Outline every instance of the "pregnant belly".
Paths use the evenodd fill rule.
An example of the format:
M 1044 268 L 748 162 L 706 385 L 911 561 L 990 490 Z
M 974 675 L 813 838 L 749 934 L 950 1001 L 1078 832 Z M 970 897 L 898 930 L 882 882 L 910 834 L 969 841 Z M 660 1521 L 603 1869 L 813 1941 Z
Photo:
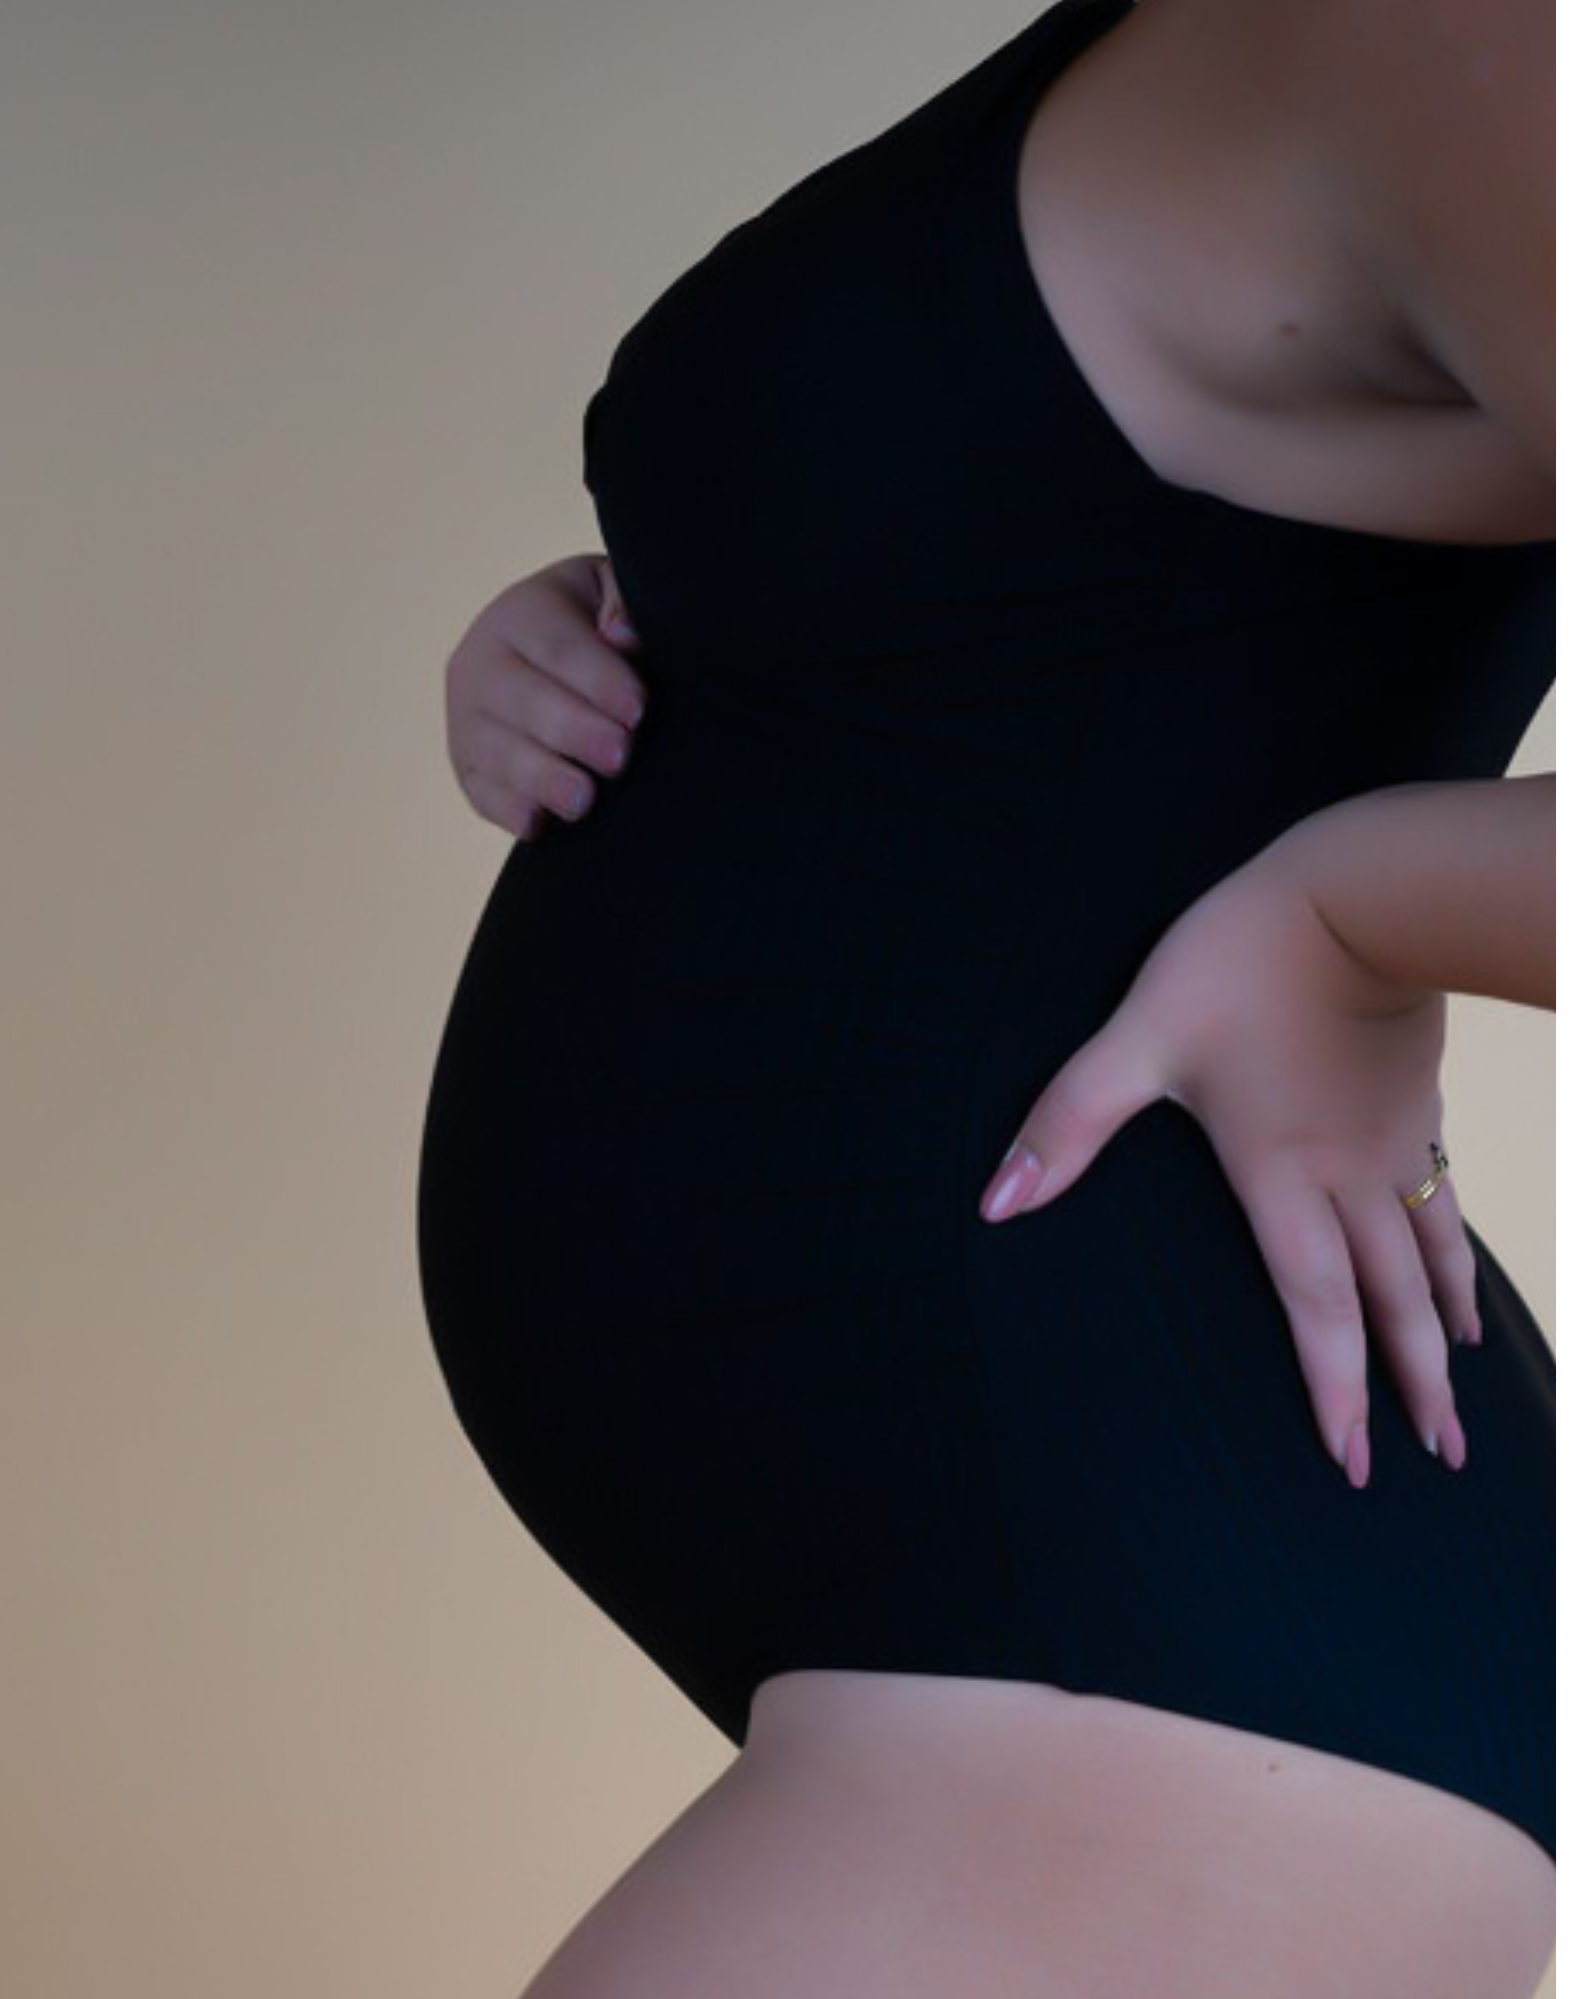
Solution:
M 750 1276 L 729 1254 L 734 1237 L 758 1255 L 765 1234 L 806 1280 L 875 1253 L 884 1235 L 924 1232 L 942 1195 L 972 1214 L 974 1162 L 964 1148 L 979 1069 L 1013 1000 L 1027 925 L 1024 899 L 1010 875 L 990 869 L 987 836 L 950 816 L 945 798 L 906 771 L 892 777 L 813 755 L 779 737 L 742 741 L 724 725 L 690 725 L 640 744 L 624 776 L 606 783 L 588 819 L 510 850 L 473 937 L 443 1033 L 424 1138 L 424 1176 L 479 1199 L 514 1201 L 540 1289 L 584 1297 L 587 1310 L 683 1311 L 750 1292 Z
M 807 1505 L 801 1473 L 814 1466 L 815 1506 L 845 1512 L 848 1562 L 863 1564 L 902 1536 L 915 1498 L 958 1454 L 943 1446 L 974 1381 L 967 1270 L 983 1182 L 1037 1084 L 1041 1015 L 1021 981 L 1024 904 L 1016 882 L 981 866 L 981 834 L 951 821 L 945 798 L 902 780 L 698 725 L 645 741 L 584 822 L 510 850 L 482 913 L 447 1016 L 427 1108 L 419 1176 L 420 1258 L 428 1321 L 458 1414 L 511 1502 L 572 1573 L 623 1576 L 637 1525 L 588 1496 L 605 1478 L 620 1491 L 662 1480 L 662 1534 L 718 1573 L 761 1545 L 761 1523 Z M 891 1468 L 889 1506 L 869 1494 L 869 1452 Z M 788 1518 L 767 1545 L 800 1546 Z
M 988 1171 L 1042 1084 L 1114 1006 L 1144 944 L 1101 844 L 1068 849 L 1066 880 L 1027 868 L 984 820 L 959 815 L 899 760 L 797 754 L 776 734 L 751 743 L 699 724 L 649 739 L 585 822 L 510 853 L 488 899 L 449 1011 L 428 1104 L 419 1189 L 420 1258 L 428 1321 L 457 1415 L 500 1490 L 546 1552 L 729 1729 L 762 1672 L 798 1660 L 892 1663 L 894 1632 L 913 1633 L 909 1663 L 1002 1669 L 1147 1697 L 1189 1683 L 1270 1732 L 1289 1732 L 1307 1675 L 1335 1703 L 1345 1632 L 1374 1634 L 1424 1742 L 1445 1740 L 1501 1651 L 1461 1651 L 1453 1584 L 1470 1562 L 1484 1603 L 1539 1545 L 1552 1447 L 1552 1383 L 1536 1328 L 1496 1269 L 1484 1302 L 1490 1342 L 1459 1371 L 1476 1468 L 1454 1486 L 1419 1446 L 1383 1367 L 1370 1368 L 1375 1487 L 1353 1495 L 1318 1440 L 1285 1318 L 1252 1233 L 1201 1127 L 1164 1100 L 1136 1116 L 1050 1207 L 993 1229 L 976 1212 Z M 1354 1698 L 1336 1719 L 1353 1747 L 1375 1705 Z M 1514 1689 L 1520 1713 L 1539 1700 L 1537 1660 Z

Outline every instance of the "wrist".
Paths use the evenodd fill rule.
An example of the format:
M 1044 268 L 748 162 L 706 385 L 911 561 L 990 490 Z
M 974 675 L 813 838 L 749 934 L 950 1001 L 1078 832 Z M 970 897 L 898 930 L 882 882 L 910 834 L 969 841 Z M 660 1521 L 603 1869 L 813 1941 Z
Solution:
M 1279 845 L 1321 917 L 1358 963 L 1410 990 L 1474 994 L 1554 1007 L 1555 778 L 1552 772 L 1529 776 L 1417 781 L 1374 789 L 1333 803 L 1287 829 Z
M 1440 788 L 1431 782 L 1390 786 L 1338 800 L 1294 823 L 1270 844 L 1277 867 L 1340 954 L 1352 979 L 1357 1011 L 1380 1016 L 1411 1009 L 1440 989 L 1409 976 L 1365 946 L 1365 935 L 1343 915 L 1355 905 L 1349 886 L 1383 863 L 1381 813 L 1375 809 L 1378 802 L 1399 793 Z

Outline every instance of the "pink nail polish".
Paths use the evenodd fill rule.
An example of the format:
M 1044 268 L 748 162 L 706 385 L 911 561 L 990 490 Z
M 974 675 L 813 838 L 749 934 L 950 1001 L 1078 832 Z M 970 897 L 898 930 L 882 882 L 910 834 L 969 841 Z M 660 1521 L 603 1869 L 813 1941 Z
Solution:
M 1351 1426 L 1343 1449 L 1342 1460 L 1349 1482 L 1360 1490 L 1368 1481 L 1370 1469 L 1370 1454 L 1366 1423 L 1361 1418 Z
M 1011 1210 L 1018 1197 L 1025 1189 L 1028 1175 L 1025 1163 L 1021 1160 L 1014 1164 L 1006 1176 L 989 1196 L 985 1210 L 987 1218 L 994 1221 L 1004 1218 Z
M 1039 1171 L 1039 1162 L 1031 1150 L 1019 1140 L 1013 1140 L 997 1168 L 998 1176 L 1007 1168 L 1005 1176 L 988 1196 L 984 1210 L 986 1217 L 993 1221 L 1005 1218 L 1031 1189 Z

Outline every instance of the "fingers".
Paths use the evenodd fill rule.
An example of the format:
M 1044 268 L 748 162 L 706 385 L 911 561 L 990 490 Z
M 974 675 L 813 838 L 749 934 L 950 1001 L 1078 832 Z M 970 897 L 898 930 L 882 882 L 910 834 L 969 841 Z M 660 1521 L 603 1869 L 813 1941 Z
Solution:
M 1251 1177 L 1223 1162 L 1243 1203 L 1288 1316 L 1304 1377 L 1325 1444 L 1355 1486 L 1366 1485 L 1370 1467 L 1367 1427 L 1366 1350 L 1371 1329 L 1424 1447 L 1459 1471 L 1467 1451 L 1448 1368 L 1448 1345 L 1418 1231 L 1396 1190 L 1381 1182 L 1327 1190 L 1307 1180 L 1290 1164 L 1271 1172 L 1259 1163 Z M 1429 1251 L 1471 1298 L 1474 1262 L 1453 1201 L 1429 1222 Z M 1440 1202 L 1444 1182 L 1425 1208 Z
M 610 614 L 624 603 L 604 557 L 590 557 L 552 565 L 507 587 L 484 607 L 456 649 L 455 661 L 467 656 L 486 639 L 576 693 L 616 723 L 629 729 L 638 721 L 646 700 L 645 681 L 622 656 L 621 646 L 640 642 L 620 636 L 625 629 Z
M 471 717 L 467 732 L 467 762 L 456 767 L 462 787 L 484 816 L 515 830 L 513 822 L 528 808 L 571 822 L 584 816 L 596 799 L 596 785 L 589 773 L 534 739 L 483 714 Z M 501 821 L 486 805 L 505 793 L 507 818 Z
M 1288 1166 L 1247 1176 L 1223 1162 L 1248 1216 L 1286 1312 L 1319 1429 L 1332 1458 L 1345 1469 L 1349 1483 L 1360 1488 L 1367 1483 L 1370 1467 L 1367 1422 L 1366 1342 L 1360 1293 L 1341 1220 L 1328 1194 Z
M 476 713 L 534 741 L 562 762 L 570 761 L 610 776 L 622 769 L 632 750 L 634 730 L 613 720 L 575 689 L 539 669 L 533 661 L 514 657 L 479 685 L 475 701 Z
M 480 816 L 510 832 L 518 839 L 529 841 L 539 833 L 543 819 L 543 809 L 525 798 L 522 794 L 476 770 L 467 768 L 458 772 L 462 786 Z
M 1409 1211 L 1402 1201 L 1402 1211 L 1408 1218 L 1428 1273 L 1438 1313 L 1453 1341 L 1465 1345 L 1481 1345 L 1482 1329 L 1476 1294 L 1476 1259 L 1468 1238 L 1452 1179 L 1447 1173 L 1428 1200 Z
M 1358 1284 L 1367 1305 L 1369 1320 L 1423 1445 L 1456 1470 L 1464 1463 L 1466 1447 L 1449 1378 L 1447 1341 L 1430 1289 L 1429 1277 L 1406 1208 L 1392 1188 L 1382 1182 L 1330 1190 L 1352 1253 Z
M 571 821 L 589 811 L 598 794 L 597 776 L 610 778 L 626 766 L 645 703 L 644 683 L 620 655 L 619 645 L 640 643 L 623 612 L 622 598 L 605 557 L 582 556 L 565 559 L 507 588 L 476 617 L 448 661 L 444 679 L 450 764 L 477 813 L 523 838 L 533 837 L 547 814 Z

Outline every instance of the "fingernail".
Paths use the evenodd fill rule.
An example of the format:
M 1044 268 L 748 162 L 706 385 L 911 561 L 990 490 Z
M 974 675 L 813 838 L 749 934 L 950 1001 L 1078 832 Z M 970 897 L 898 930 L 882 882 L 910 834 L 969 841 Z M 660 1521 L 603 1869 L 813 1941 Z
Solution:
M 1032 1156 L 1015 1142 L 1009 1148 L 997 1170 L 999 1176 L 1007 1169 L 1004 1177 L 1000 1177 L 987 1196 L 984 1209 L 985 1218 L 994 1221 L 1001 1219 L 1011 1212 L 1018 1198 L 1026 1191 L 1033 1174 Z
M 1440 1433 L 1441 1452 L 1446 1463 L 1455 1471 L 1463 1468 L 1466 1458 L 1466 1442 L 1462 1428 L 1454 1411 L 1441 1422 Z
M 626 720 L 629 726 L 633 727 L 639 723 L 645 711 L 645 703 L 643 697 L 635 696 L 627 703 L 624 711 Z
M 1433 1431 L 1429 1431 L 1424 1435 L 1422 1440 L 1425 1448 L 1429 1454 L 1438 1457 L 1438 1445 L 1437 1434 Z
M 1351 1484 L 1359 1490 L 1367 1484 L 1370 1468 L 1369 1443 L 1365 1421 L 1360 1419 L 1350 1427 L 1341 1455 L 1341 1462 Z

